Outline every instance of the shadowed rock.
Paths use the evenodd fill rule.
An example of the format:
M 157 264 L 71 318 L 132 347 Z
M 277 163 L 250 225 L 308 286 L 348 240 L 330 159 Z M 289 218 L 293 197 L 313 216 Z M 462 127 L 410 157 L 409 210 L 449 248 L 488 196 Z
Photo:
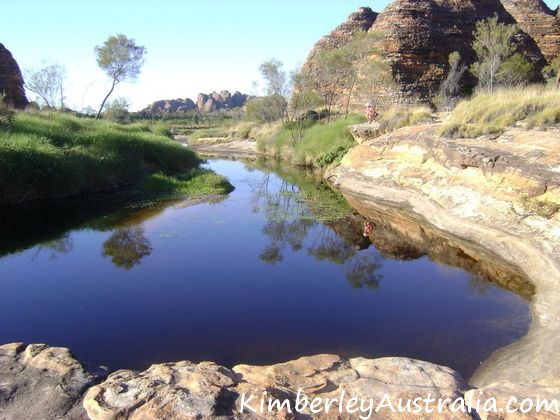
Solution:
M 17 108 L 25 108 L 29 103 L 25 94 L 23 78 L 19 67 L 9 50 L 6 49 L 3 44 L 0 43 L 0 93 L 6 94 L 4 101 L 7 105 Z

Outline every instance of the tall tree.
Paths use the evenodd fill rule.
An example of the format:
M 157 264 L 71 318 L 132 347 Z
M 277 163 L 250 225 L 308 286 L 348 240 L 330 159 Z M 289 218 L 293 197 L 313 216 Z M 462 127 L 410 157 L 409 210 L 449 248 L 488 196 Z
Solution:
M 290 85 L 287 79 L 286 74 L 283 70 L 283 63 L 273 58 L 259 66 L 259 70 L 266 84 L 266 90 L 268 97 L 265 99 L 254 103 L 254 105 L 259 105 L 262 111 L 264 105 L 266 109 L 267 118 L 275 116 L 282 120 L 285 125 L 286 121 L 286 113 L 287 99 L 289 95 Z M 268 118 L 266 122 L 271 122 Z
M 492 93 L 499 85 L 514 85 L 522 83 L 527 80 L 533 69 L 532 65 L 520 54 L 516 52 L 516 48 L 513 40 L 514 36 L 519 30 L 517 25 L 500 23 L 497 15 L 477 23 L 474 33 L 474 38 L 473 48 L 479 60 L 470 67 L 471 73 L 475 75 L 479 82 L 478 88 Z
M 26 81 L 25 86 L 27 90 L 36 94 L 44 104 L 46 106 L 50 108 L 57 107 L 57 102 L 61 109 L 64 107 L 64 82 L 66 73 L 64 67 L 57 64 L 45 65 L 41 68 L 36 70 L 30 70 L 26 71 Z
M 340 48 L 339 72 L 341 73 L 341 77 L 340 84 L 344 87 L 346 99 L 345 100 L 345 118 L 347 118 L 349 111 L 352 96 L 353 96 L 358 79 L 367 64 L 366 58 L 373 54 L 380 54 L 379 48 L 375 48 L 376 42 L 380 39 L 380 35 L 376 32 L 359 31 L 355 33 L 351 41 Z
M 323 104 L 321 97 L 314 89 L 314 81 L 309 71 L 300 68 L 293 71 L 290 76 L 292 85 L 294 90 L 288 103 L 287 113 L 292 139 L 295 144 L 303 138 L 304 130 L 310 125 L 309 117 L 313 115 L 320 116 L 315 113 L 308 114 L 315 108 Z
M 285 99 L 281 96 L 276 94 L 252 99 L 246 104 L 246 117 L 250 120 L 254 120 L 262 123 L 266 123 L 270 126 L 274 122 L 280 120 L 283 116 L 286 105 Z
M 111 87 L 108 93 L 104 98 L 96 115 L 96 119 L 98 119 L 108 98 L 109 98 L 118 83 L 125 81 L 134 81 L 140 73 L 141 68 L 144 62 L 144 56 L 147 49 L 143 46 L 137 45 L 135 41 L 122 34 L 118 34 L 114 36 L 111 36 L 100 46 L 95 47 L 96 60 L 98 65 L 107 75 L 111 80 Z
M 362 97 L 366 96 L 368 102 L 376 103 L 378 106 L 382 101 L 384 105 L 392 104 L 398 99 L 393 92 L 398 87 L 393 76 L 393 72 L 392 65 L 387 56 L 386 50 L 383 45 L 385 38 L 384 32 L 376 31 L 367 32 L 367 41 L 370 46 L 365 58 L 361 60 L 359 70 L 358 68 L 357 90 Z
M 329 122 L 334 108 L 343 93 L 343 83 L 350 68 L 351 64 L 346 53 L 343 49 L 339 48 L 333 50 L 320 52 L 317 56 L 317 67 L 315 83 L 317 92 L 321 95 L 327 112 L 327 122 Z
M 273 57 L 272 59 L 260 65 L 259 70 L 266 83 L 267 95 L 278 95 L 286 97 L 288 88 L 287 83 L 286 74 L 283 70 L 283 63 Z

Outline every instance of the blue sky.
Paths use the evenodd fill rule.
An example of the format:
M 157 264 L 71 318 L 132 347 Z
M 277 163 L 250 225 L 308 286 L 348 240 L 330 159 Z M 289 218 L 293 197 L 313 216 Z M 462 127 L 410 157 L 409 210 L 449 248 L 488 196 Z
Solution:
M 67 102 L 73 108 L 80 109 L 89 105 L 96 109 L 108 87 L 108 81 L 96 65 L 93 49 L 110 35 L 121 32 L 147 47 L 148 52 L 141 76 L 136 83 L 118 85 L 113 97 L 124 96 L 130 100 L 133 109 L 139 109 L 158 99 L 194 97 L 199 93 L 225 89 L 252 93 L 252 81 L 259 79 L 258 68 L 259 64 L 273 57 L 283 61 L 289 69 L 304 61 L 309 50 L 320 37 L 342 22 L 347 15 L 361 6 L 368 6 L 377 11 L 382 10 L 390 1 L 352 0 L 286 0 L 282 1 L 226 0 L 163 0 L 148 2 L 121 0 L 78 1 L 74 0 L 20 0 L 6 2 L 2 7 L 3 20 L 0 30 L 0 40 L 12 53 L 23 69 L 39 67 L 43 60 L 64 65 L 67 71 Z M 556 7 L 560 0 L 548 0 L 550 7 Z

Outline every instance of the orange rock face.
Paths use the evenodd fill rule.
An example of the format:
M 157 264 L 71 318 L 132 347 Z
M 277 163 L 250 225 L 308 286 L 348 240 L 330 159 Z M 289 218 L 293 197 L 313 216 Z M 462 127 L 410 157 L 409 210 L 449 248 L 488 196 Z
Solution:
M 521 29 L 533 38 L 539 47 L 546 59 L 550 61 L 560 54 L 560 18 L 558 15 L 558 9 L 553 11 L 541 0 L 502 0 L 503 5 L 511 15 L 515 18 Z
M 448 70 L 448 58 L 450 53 L 458 51 L 467 65 L 473 63 L 476 57 L 472 48 L 473 32 L 477 22 L 497 15 L 501 22 L 509 24 L 517 23 L 515 19 L 506 9 L 500 0 L 396 0 L 388 6 L 378 15 L 370 11 L 365 14 L 365 8 L 360 9 L 349 17 L 347 21 L 318 42 L 310 54 L 306 66 L 313 72 L 313 59 L 318 51 L 339 47 L 350 41 L 354 32 L 369 27 L 368 31 L 380 33 L 382 39 L 378 47 L 384 52 L 391 66 L 393 77 L 397 83 L 396 88 L 391 86 L 391 92 L 379 92 L 385 96 L 391 96 L 394 101 L 407 102 L 428 102 L 438 91 L 442 80 Z M 516 37 L 515 41 L 518 49 L 535 67 L 537 77 L 551 51 L 560 45 L 555 39 L 543 34 L 542 38 L 528 36 L 532 33 L 527 29 L 529 35 L 522 30 Z M 542 7 L 543 12 L 536 12 L 532 19 L 537 21 L 542 14 L 557 23 L 557 17 L 549 10 L 547 15 Z M 463 81 L 466 88 L 473 86 L 475 81 L 467 71 Z M 548 46 L 544 55 L 538 45 Z M 506 2 L 521 3 L 521 0 L 506 0 Z M 528 0 L 527 3 L 542 3 L 538 0 Z M 538 24 L 530 27 L 537 28 Z M 369 20 L 364 16 L 371 16 Z

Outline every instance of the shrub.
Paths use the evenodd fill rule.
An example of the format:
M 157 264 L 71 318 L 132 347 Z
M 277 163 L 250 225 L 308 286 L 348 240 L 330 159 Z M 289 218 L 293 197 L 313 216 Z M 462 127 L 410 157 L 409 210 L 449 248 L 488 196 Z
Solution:
M 343 118 L 329 123 L 317 123 L 313 121 L 307 122 L 307 126 L 299 133 L 289 127 L 280 127 L 272 137 L 257 138 L 257 145 L 260 151 L 270 155 L 290 161 L 294 164 L 304 166 L 321 166 L 332 159 L 331 164 L 335 159 L 334 154 L 339 153 L 346 147 L 346 150 L 354 144 L 354 140 L 348 129 L 348 125 L 365 121 L 362 116 L 351 115 L 347 119 Z M 330 152 L 331 156 L 324 156 Z M 322 163 L 319 163 L 320 158 Z
M 1 93 L 0 94 L 0 127 L 6 127 L 10 125 L 13 120 L 15 114 L 14 111 L 10 109 L 4 104 L 5 94 Z
M 7 127 L 11 124 L 13 120 L 15 115 L 14 111 L 2 106 L 0 106 L 0 127 Z
M 103 112 L 103 117 L 111 121 L 119 123 L 129 123 L 131 118 L 128 110 L 129 106 L 128 100 L 125 98 L 117 98 L 106 105 Z
M 335 162 L 340 162 L 346 153 L 353 147 L 350 143 L 345 145 L 338 145 L 331 149 L 321 156 L 316 160 L 317 165 L 321 167 L 326 167 Z
M 400 128 L 413 125 L 418 123 L 431 121 L 432 113 L 430 109 L 426 107 L 402 108 L 393 108 L 381 113 L 378 119 L 379 127 L 379 131 L 386 133 L 391 132 Z

